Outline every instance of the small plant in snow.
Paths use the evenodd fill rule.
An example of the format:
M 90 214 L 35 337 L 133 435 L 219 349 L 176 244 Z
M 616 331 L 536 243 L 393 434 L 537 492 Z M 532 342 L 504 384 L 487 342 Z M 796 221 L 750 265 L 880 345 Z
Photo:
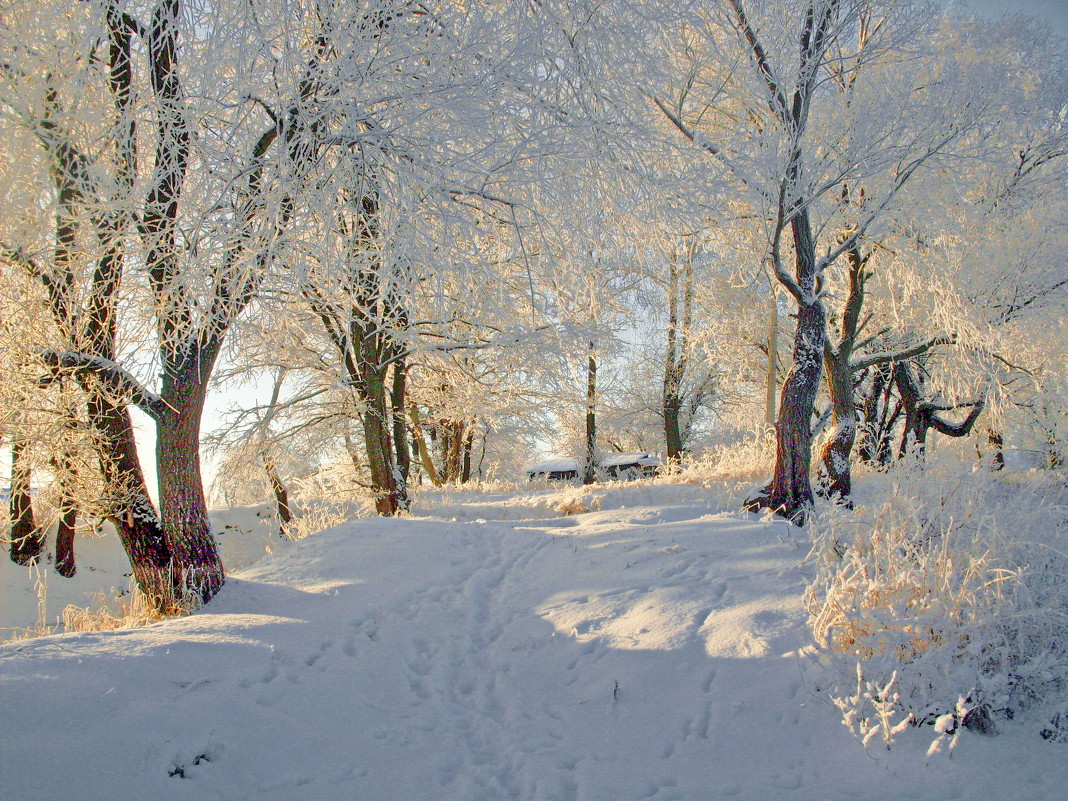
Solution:
M 888 683 L 880 688 L 876 683 L 864 680 L 862 667 L 859 662 L 856 667 L 857 684 L 855 695 L 834 698 L 834 703 L 842 711 L 844 724 L 850 728 L 866 748 L 874 737 L 880 736 L 888 750 L 896 735 L 905 730 L 914 720 L 911 713 L 903 716 L 899 707 L 899 695 L 893 688 L 898 676 L 895 671 Z

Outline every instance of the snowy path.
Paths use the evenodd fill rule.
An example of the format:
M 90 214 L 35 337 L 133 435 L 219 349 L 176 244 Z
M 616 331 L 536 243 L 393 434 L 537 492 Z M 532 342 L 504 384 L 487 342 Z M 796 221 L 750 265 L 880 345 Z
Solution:
M 713 514 L 696 490 L 680 491 L 654 505 L 599 511 L 568 518 L 513 520 L 516 510 L 487 504 L 449 509 L 449 519 L 362 520 L 316 535 L 231 578 L 221 596 L 199 615 L 135 631 L 52 637 L 0 649 L 0 793 L 6 799 L 290 799 L 365 801 L 591 801 L 736 799 L 971 798 L 1061 799 L 1068 773 L 1063 749 L 1003 737 L 965 739 L 952 760 L 924 767 L 922 731 L 891 753 L 866 754 L 839 724 L 834 710 L 807 691 L 796 652 L 804 637 L 799 563 L 805 550 L 782 538 L 784 527 Z

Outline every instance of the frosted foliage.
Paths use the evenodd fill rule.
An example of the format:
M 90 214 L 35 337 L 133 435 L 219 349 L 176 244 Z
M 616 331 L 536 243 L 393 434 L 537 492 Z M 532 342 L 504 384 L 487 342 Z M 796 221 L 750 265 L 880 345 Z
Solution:
M 952 734 L 948 714 L 968 728 L 993 731 L 997 720 L 1018 719 L 1048 739 L 1064 739 L 1063 723 L 1068 702 L 1068 556 L 1063 477 L 1044 473 L 1005 476 L 958 466 L 899 472 L 882 501 L 852 510 L 826 510 L 815 525 L 812 554 L 817 574 L 805 597 L 821 663 L 830 673 L 829 693 L 845 721 L 865 743 L 878 734 L 888 745 L 906 716 L 917 724 L 938 723 L 938 735 Z

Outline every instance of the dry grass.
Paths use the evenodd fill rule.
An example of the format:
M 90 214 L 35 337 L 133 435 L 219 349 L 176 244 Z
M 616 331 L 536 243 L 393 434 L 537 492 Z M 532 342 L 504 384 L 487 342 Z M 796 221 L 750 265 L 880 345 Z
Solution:
M 166 619 L 188 615 L 197 604 L 191 599 L 181 602 L 172 602 L 159 609 L 156 604 L 151 603 L 138 588 L 129 593 L 109 599 L 104 593 L 93 593 L 97 603 L 89 608 L 69 604 L 62 612 L 63 626 L 67 632 L 83 632 L 110 631 L 148 625 Z
M 917 722 L 931 722 L 946 714 L 1000 714 L 1020 720 L 1026 715 L 1035 716 L 1039 729 L 1057 716 L 1068 690 L 1068 556 L 1063 486 L 1051 475 L 1015 476 L 957 468 L 918 467 L 882 481 L 879 499 L 850 511 L 824 506 L 813 523 L 815 579 L 805 595 L 814 641 L 830 676 L 829 693 L 850 725 L 867 726 L 887 699 L 874 690 L 893 686 L 893 706 Z
M 368 501 L 361 504 L 324 501 L 306 501 L 301 503 L 298 512 L 294 518 L 285 528 L 286 536 L 293 541 L 298 541 L 312 534 L 344 523 L 358 517 L 368 516 L 374 512 Z

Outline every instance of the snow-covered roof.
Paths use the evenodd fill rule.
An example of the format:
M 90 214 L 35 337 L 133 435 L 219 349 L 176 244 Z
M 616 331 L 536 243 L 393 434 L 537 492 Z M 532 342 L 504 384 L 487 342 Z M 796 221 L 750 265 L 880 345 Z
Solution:
M 655 454 L 648 452 L 636 452 L 632 453 L 614 453 L 606 455 L 600 459 L 599 463 L 601 467 L 608 467 L 637 464 L 643 466 L 655 466 L 661 464 L 661 459 Z
M 579 470 L 579 462 L 571 458 L 558 458 L 539 462 L 527 468 L 525 472 L 529 474 L 534 473 L 544 473 L 574 471 Z

